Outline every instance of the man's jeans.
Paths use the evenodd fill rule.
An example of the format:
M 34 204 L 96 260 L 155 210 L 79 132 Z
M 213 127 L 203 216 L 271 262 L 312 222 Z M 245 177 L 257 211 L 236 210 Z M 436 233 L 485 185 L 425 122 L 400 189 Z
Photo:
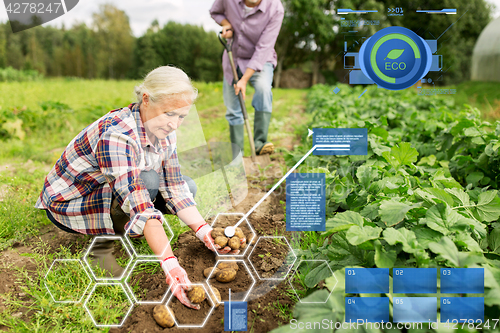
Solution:
M 261 71 L 253 74 L 249 81 L 251 85 L 256 89 L 252 100 L 252 105 L 256 111 L 272 112 L 272 86 L 274 67 L 271 63 L 266 63 Z M 225 79 L 223 81 L 223 91 L 224 103 L 227 109 L 226 114 L 226 118 L 230 125 L 240 125 L 244 124 L 244 119 L 238 97 L 235 93 L 234 86 Z

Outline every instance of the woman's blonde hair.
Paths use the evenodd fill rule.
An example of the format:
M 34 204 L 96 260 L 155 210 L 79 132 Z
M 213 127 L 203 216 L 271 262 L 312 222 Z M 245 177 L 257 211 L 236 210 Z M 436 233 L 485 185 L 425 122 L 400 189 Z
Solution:
M 179 96 L 184 98 L 192 103 L 196 99 L 198 92 L 196 88 L 194 88 L 190 79 L 185 72 L 178 68 L 171 66 L 162 66 L 150 71 L 146 76 L 141 85 L 135 87 L 135 92 L 138 103 L 142 103 L 142 97 L 144 93 L 148 93 L 151 102 L 156 103 L 171 98 L 178 98 Z

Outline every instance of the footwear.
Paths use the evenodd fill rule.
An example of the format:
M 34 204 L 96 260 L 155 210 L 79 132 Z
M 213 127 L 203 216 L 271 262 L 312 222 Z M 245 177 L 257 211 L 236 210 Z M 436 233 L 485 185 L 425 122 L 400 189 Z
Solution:
M 274 145 L 267 141 L 268 130 L 270 122 L 271 116 L 271 112 L 255 111 L 254 124 L 254 140 L 256 152 L 257 155 L 272 154 L 274 151 Z
M 120 278 L 125 270 L 120 266 L 118 264 L 115 257 L 112 253 L 114 249 L 114 239 L 109 239 L 102 237 L 98 237 L 95 241 L 92 247 L 92 251 L 90 252 L 89 257 L 91 265 L 105 271 L 105 277 L 115 277 Z
M 240 125 L 230 125 L 230 139 L 232 144 L 232 148 L 233 160 L 235 160 L 237 156 L 238 156 L 241 152 L 243 156 L 244 146 L 244 125 L 242 124 Z

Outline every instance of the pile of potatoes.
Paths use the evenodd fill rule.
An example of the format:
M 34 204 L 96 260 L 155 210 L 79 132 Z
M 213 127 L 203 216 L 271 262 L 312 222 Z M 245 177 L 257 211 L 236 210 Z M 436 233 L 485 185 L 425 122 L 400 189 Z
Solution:
M 208 278 L 208 277 L 214 268 L 214 273 L 212 277 L 216 279 L 219 282 L 227 283 L 235 280 L 239 267 L 236 261 L 222 261 L 215 267 L 209 267 L 204 270 L 204 276 Z
M 168 308 L 163 304 L 158 304 L 153 310 L 153 316 L 155 320 L 160 326 L 165 327 L 173 327 L 175 324 L 172 308 Z M 203 302 L 206 298 L 205 290 L 200 286 L 193 286 L 187 293 L 188 297 L 192 303 L 199 304 Z M 210 302 L 213 306 L 218 307 L 221 300 L 220 293 L 217 288 L 213 287 L 209 287 L 208 289 L 211 294 Z M 214 300 L 212 304 L 212 299 Z
M 246 238 L 241 228 L 237 227 L 235 229 L 235 234 L 232 238 L 227 238 L 224 233 L 224 228 L 214 228 L 211 233 L 211 235 L 217 245 L 218 245 L 222 248 L 229 246 L 233 250 L 243 250 L 247 246 L 246 242 Z M 245 241 L 241 242 L 242 239 L 245 239 Z

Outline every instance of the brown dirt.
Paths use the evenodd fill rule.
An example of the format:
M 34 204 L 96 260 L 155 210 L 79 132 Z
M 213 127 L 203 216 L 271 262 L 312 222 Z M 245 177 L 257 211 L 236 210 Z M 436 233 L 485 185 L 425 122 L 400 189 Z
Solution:
M 280 317 L 279 311 L 275 306 L 278 302 L 282 305 L 292 307 L 294 302 L 288 297 L 286 292 L 289 286 L 286 280 L 274 282 L 259 280 L 256 274 L 251 271 L 257 282 L 247 298 L 248 306 L 248 330 L 256 333 L 268 332 L 282 324 L 287 323 L 287 319 Z M 177 243 L 173 245 L 174 253 L 178 258 L 181 266 L 185 269 L 192 283 L 207 283 L 203 273 L 204 268 L 215 266 L 216 256 L 197 239 L 191 231 L 179 236 Z M 249 222 L 255 230 L 258 236 L 274 236 L 278 229 L 278 235 L 284 235 L 290 240 L 290 233 L 285 232 L 285 225 L 283 209 L 279 202 L 285 199 L 284 191 L 277 189 L 275 194 L 270 195 L 249 217 Z M 135 307 L 130 316 L 120 329 L 111 329 L 110 332 L 200 332 L 200 328 L 182 328 L 176 327 L 164 329 L 157 325 L 152 316 L 154 305 L 140 305 Z M 238 262 L 239 268 L 236 279 L 229 283 L 223 283 L 210 279 L 209 283 L 219 290 L 222 300 L 228 300 L 229 288 L 231 288 L 232 300 L 238 300 L 245 296 L 252 281 L 242 263 Z M 194 325 L 202 323 L 209 308 L 208 302 L 204 301 L 200 311 L 193 310 L 184 306 L 173 297 L 169 303 L 179 323 Z M 202 330 L 204 332 L 224 332 L 224 305 L 220 304 L 211 314 Z M 150 300 L 163 296 L 164 288 L 151 288 L 151 286 L 166 286 L 164 274 L 160 272 L 151 277 L 143 284 L 148 286 L 145 299 Z M 240 212 L 245 213 L 265 194 L 263 188 L 251 188 L 246 200 L 233 209 L 232 213 Z M 264 254 L 269 251 L 280 256 L 282 262 L 288 250 L 284 246 L 272 248 L 272 244 L 261 240 L 252 255 Z M 231 225 L 237 222 L 241 216 L 233 215 L 219 215 L 214 226 L 223 226 Z M 284 161 L 277 159 L 267 171 L 268 176 L 281 173 L 279 163 Z M 236 257 L 247 262 L 247 267 L 252 270 L 247 258 L 255 242 L 244 257 Z M 251 234 L 246 225 L 242 224 L 244 232 L 247 236 Z M 278 269 L 276 264 L 273 273 Z M 208 222 L 213 222 L 214 216 Z M 220 259 L 227 260 L 227 256 Z M 171 296 L 169 292 L 167 299 Z
M 254 250 L 249 259 L 252 263 L 258 274 L 262 278 L 284 278 L 286 275 L 286 271 L 282 272 L 276 276 L 274 276 L 278 269 L 283 265 L 286 255 L 289 250 L 286 244 L 277 243 L 276 241 L 284 242 L 283 239 L 277 238 L 261 238 Z

